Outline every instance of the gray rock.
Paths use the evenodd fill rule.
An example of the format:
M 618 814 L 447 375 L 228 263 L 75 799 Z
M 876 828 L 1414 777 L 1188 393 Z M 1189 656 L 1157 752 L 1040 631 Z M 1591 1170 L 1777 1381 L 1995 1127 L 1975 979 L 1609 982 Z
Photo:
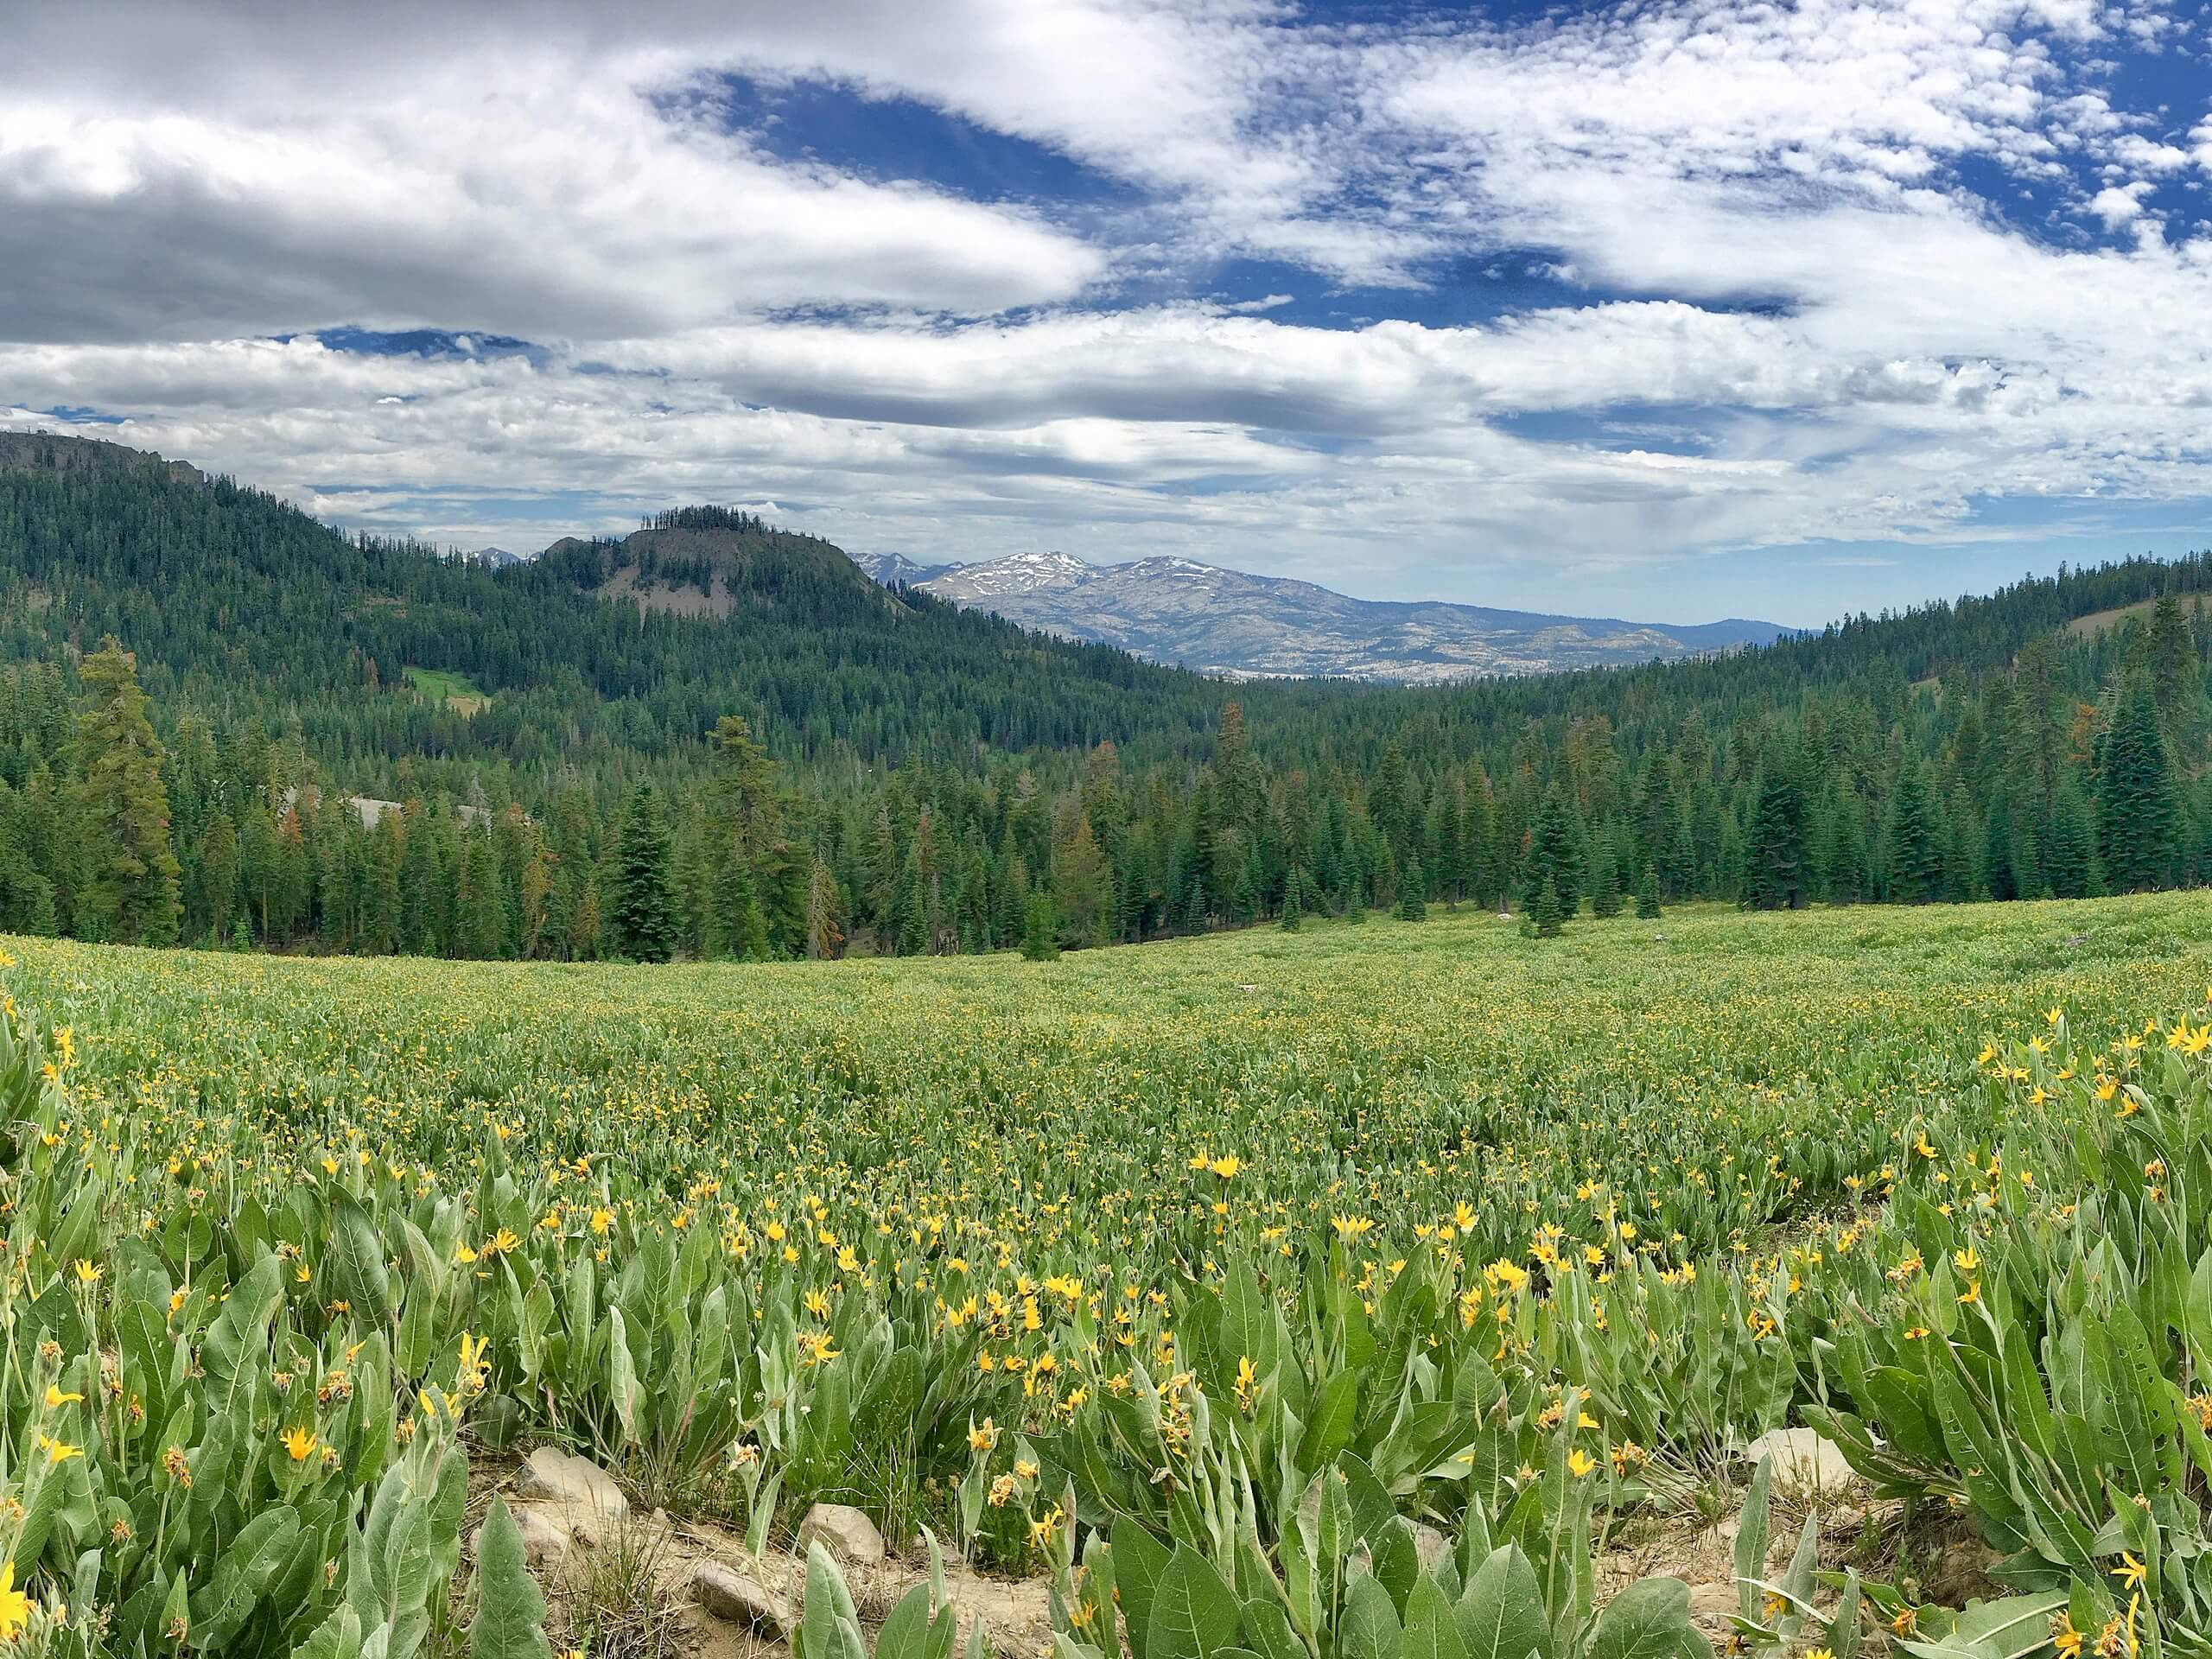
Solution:
M 618 1528 L 628 1518 L 629 1503 L 609 1474 L 591 1462 L 554 1447 L 543 1446 L 534 1449 L 516 1475 L 515 1487 L 521 1495 L 569 1507 L 573 1522 L 595 1539 L 608 1529 Z
M 724 1562 L 704 1559 L 694 1564 L 690 1591 L 697 1605 L 715 1618 L 784 1639 L 795 1624 L 791 1608 L 779 1595 Z
M 879 1564 L 886 1559 L 887 1547 L 880 1533 L 868 1514 L 852 1506 L 817 1503 L 807 1512 L 798 1534 L 798 1548 L 802 1554 L 817 1537 L 832 1554 L 848 1565 L 869 1566 Z
M 1848 1491 L 1857 1478 L 1839 1447 L 1809 1427 L 1770 1430 L 1745 1447 L 1745 1455 L 1754 1463 L 1763 1457 L 1771 1456 L 1774 1478 L 1782 1484 L 1823 1497 L 1838 1497 Z

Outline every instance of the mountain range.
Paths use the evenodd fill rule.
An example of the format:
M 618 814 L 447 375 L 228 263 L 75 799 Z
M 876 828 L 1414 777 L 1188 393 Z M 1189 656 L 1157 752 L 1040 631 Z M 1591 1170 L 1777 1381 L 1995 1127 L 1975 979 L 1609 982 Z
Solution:
M 109 635 L 133 653 L 168 761 L 171 848 L 182 874 L 186 938 L 250 936 L 276 946 L 556 956 L 628 948 L 603 922 L 627 822 L 665 807 L 686 951 L 728 950 L 733 887 L 705 879 L 726 842 L 732 778 L 772 779 L 778 821 L 747 874 L 773 956 L 834 952 L 837 931 L 874 950 L 994 950 L 1014 944 L 1041 889 L 1064 944 L 1160 938 L 1306 909 L 1357 915 L 1377 905 L 1527 895 L 1583 871 L 1530 862 L 1584 848 L 1612 894 L 1656 880 L 1660 893 L 1770 903 L 2081 894 L 2109 886 L 2212 881 L 2212 778 L 2188 766 L 2212 731 L 2212 556 L 2125 561 L 1745 647 L 1585 673 L 1474 674 L 1449 684 L 1206 675 L 1033 628 L 982 607 L 1031 600 L 1058 606 L 1128 575 L 1032 558 L 927 575 L 948 596 L 877 582 L 836 544 L 724 506 L 669 507 L 624 536 L 568 539 L 514 565 L 328 526 L 264 493 L 111 442 L 32 434 L 0 437 L 0 931 L 102 931 L 71 815 L 88 801 L 73 664 Z M 1254 577 L 1139 560 L 1141 580 L 1239 594 Z M 1315 616 L 1357 602 L 1301 584 L 1281 584 Z M 2123 740 L 2145 758 L 2133 772 L 2100 760 Z
M 1233 678 L 1322 677 L 1426 683 L 1680 658 L 1771 642 L 1792 631 L 1776 624 L 1738 619 L 1685 626 L 1524 612 L 1440 601 L 1395 602 L 1356 599 L 1307 582 L 1249 574 L 1174 556 L 1154 556 L 1123 563 L 1096 566 L 1061 552 L 1036 552 L 978 563 L 923 564 L 899 553 L 855 556 L 855 563 L 882 585 L 912 588 L 1062 637 L 1115 646 L 1155 661 Z

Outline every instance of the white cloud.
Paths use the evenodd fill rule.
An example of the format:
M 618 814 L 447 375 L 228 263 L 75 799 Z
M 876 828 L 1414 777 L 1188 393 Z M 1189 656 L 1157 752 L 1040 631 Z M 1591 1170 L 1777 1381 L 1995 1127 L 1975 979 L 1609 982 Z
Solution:
M 1981 502 L 2190 501 L 2212 495 L 2212 238 L 2171 194 L 2212 168 L 2212 120 L 2122 107 L 2092 57 L 2189 40 L 2163 10 L 2067 0 L 1668 0 L 1529 25 L 1324 28 L 1262 0 L 972 0 L 674 5 L 636 27 L 582 3 L 461 15 L 409 0 L 366 35 L 334 10 L 48 8 L 25 19 L 0 76 L 0 421 L 80 405 L 131 416 L 114 435 L 230 470 L 350 520 L 524 546 L 512 521 L 541 498 L 593 498 L 577 529 L 614 529 L 674 499 L 767 501 L 848 543 L 971 556 L 1045 543 L 1114 557 L 1141 545 L 1336 580 L 1478 595 L 1459 570 L 1514 558 L 1575 569 L 1810 539 L 1915 545 L 1985 536 Z M 915 101 L 1056 153 L 1115 188 L 1084 202 L 1006 200 L 774 157 L 724 129 L 723 72 Z M 1487 264 L 1548 278 L 1554 300 L 1478 327 L 1302 324 L 1282 295 L 1159 302 L 1159 291 L 1215 292 L 1219 260 L 1275 259 L 1338 283 L 1456 283 Z M 518 334 L 537 350 L 381 357 L 327 348 L 312 333 L 343 323 Z M 2034 191 L 2031 209 L 1968 188 L 1969 175 Z
M 0 64 L 0 257 L 10 272 L 6 332 L 18 338 L 193 339 L 230 332 L 276 333 L 346 321 L 391 327 L 467 325 L 565 338 L 679 327 L 797 304 L 887 304 L 976 314 L 1071 297 L 1103 272 L 1103 253 L 1024 209 L 769 162 L 709 123 L 656 105 L 671 70 L 657 52 L 596 61 L 553 45 L 462 56 L 427 49 L 402 85 L 388 73 L 408 35 L 340 45 L 285 99 L 235 85 L 208 42 L 190 52 L 209 79 L 177 85 L 107 51 L 128 29 L 105 10 L 76 13 L 79 55 L 57 76 L 31 51 Z M 267 63 L 267 48 L 237 44 L 246 61 Z
M 2116 229 L 2138 219 L 2144 212 L 2142 198 L 2150 193 L 2151 187 L 2146 183 L 2139 181 L 2126 187 L 2108 187 L 2098 192 L 2088 204 L 2088 210 L 2102 220 L 2107 229 Z

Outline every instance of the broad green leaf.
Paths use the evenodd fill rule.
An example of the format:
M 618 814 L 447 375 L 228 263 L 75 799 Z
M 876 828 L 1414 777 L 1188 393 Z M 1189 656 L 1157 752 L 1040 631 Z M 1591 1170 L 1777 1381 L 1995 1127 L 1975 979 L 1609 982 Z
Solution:
M 1116 1587 L 1134 1659 L 1150 1659 L 1148 1646 L 1151 1615 L 1156 1586 L 1167 1570 L 1171 1554 L 1140 1525 L 1126 1516 L 1115 1523 L 1111 1535 L 1111 1549 Z
M 1454 1607 L 1436 1579 L 1423 1576 L 1413 1588 L 1406 1605 L 1402 1659 L 1470 1659 L 1458 1625 Z
M 1222 1650 L 1235 1644 L 1240 1627 L 1241 1605 L 1213 1566 L 1188 1546 L 1178 1546 L 1153 1588 L 1143 1659 L 1211 1659 Z
M 543 1625 L 547 1611 L 545 1599 L 527 1567 L 521 1535 L 503 1497 L 496 1497 L 477 1539 L 476 1608 L 469 1632 L 469 1659 L 548 1659 L 551 1649 Z
M 1551 1628 L 1541 1584 L 1518 1544 L 1507 1544 L 1495 1549 L 1478 1567 L 1454 1608 L 1455 1621 L 1468 1659 L 1525 1659 L 1533 1651 L 1548 1658 L 1552 1651 Z
M 1711 1646 L 1690 1620 L 1688 1586 L 1678 1579 L 1655 1577 L 1638 1580 L 1616 1595 L 1598 1616 L 1589 1644 L 1587 1659 L 1710 1659 Z
M 1338 1635 L 1337 1651 L 1342 1659 L 1401 1659 L 1403 1638 L 1402 1627 L 1388 1590 L 1371 1576 L 1359 1573 L 1351 1582 Z

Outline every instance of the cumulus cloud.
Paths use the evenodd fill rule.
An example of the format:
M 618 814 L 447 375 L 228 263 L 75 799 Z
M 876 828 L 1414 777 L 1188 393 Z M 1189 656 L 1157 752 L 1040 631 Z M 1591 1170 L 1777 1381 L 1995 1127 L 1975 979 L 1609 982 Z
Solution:
M 773 162 L 699 114 L 660 99 L 690 73 L 665 48 L 599 49 L 586 37 L 514 35 L 461 50 L 400 14 L 371 41 L 317 38 L 272 16 L 207 39 L 167 41 L 180 16 L 167 8 L 132 22 L 105 9 L 29 21 L 27 49 L 0 64 L 0 255 L 10 271 L 6 331 L 31 339 L 202 338 L 230 331 L 276 333 L 348 321 L 386 327 L 470 325 L 571 338 L 685 326 L 799 304 L 916 306 L 973 314 L 1072 297 L 1104 269 L 1103 252 L 1020 207 Z M 296 85 L 268 78 L 277 55 L 301 67 Z M 146 53 L 139 29 L 178 55 Z
M 2070 503 L 2202 500 L 2212 448 L 2212 244 L 2196 190 L 2212 168 L 2212 114 L 2120 100 L 2115 59 L 2192 50 L 2193 26 L 2158 6 L 2072 0 L 1670 0 L 1509 25 L 1456 17 L 1338 24 L 1268 0 L 976 0 L 672 4 L 641 22 L 581 2 L 505 11 L 395 3 L 365 35 L 348 18 L 238 0 L 222 8 L 48 8 L 19 20 L 0 83 L 0 421 L 86 408 L 127 418 L 111 433 L 239 474 L 348 521 L 513 546 L 562 501 L 565 530 L 613 529 L 673 499 L 745 499 L 849 543 L 964 557 L 1046 543 L 1108 558 L 1163 549 L 1362 585 L 1479 598 L 1478 569 L 1505 561 L 1580 570 L 1809 541 L 1913 545 L 2066 529 Z M 1027 198 L 780 152 L 737 114 L 729 77 L 833 91 L 861 122 L 894 101 L 1047 153 L 1111 189 L 1101 201 Z M 1476 324 L 1423 321 L 1503 255 L 1548 283 Z M 528 349 L 344 350 L 340 326 L 517 335 Z M 1986 502 L 2044 504 L 1994 526 Z

